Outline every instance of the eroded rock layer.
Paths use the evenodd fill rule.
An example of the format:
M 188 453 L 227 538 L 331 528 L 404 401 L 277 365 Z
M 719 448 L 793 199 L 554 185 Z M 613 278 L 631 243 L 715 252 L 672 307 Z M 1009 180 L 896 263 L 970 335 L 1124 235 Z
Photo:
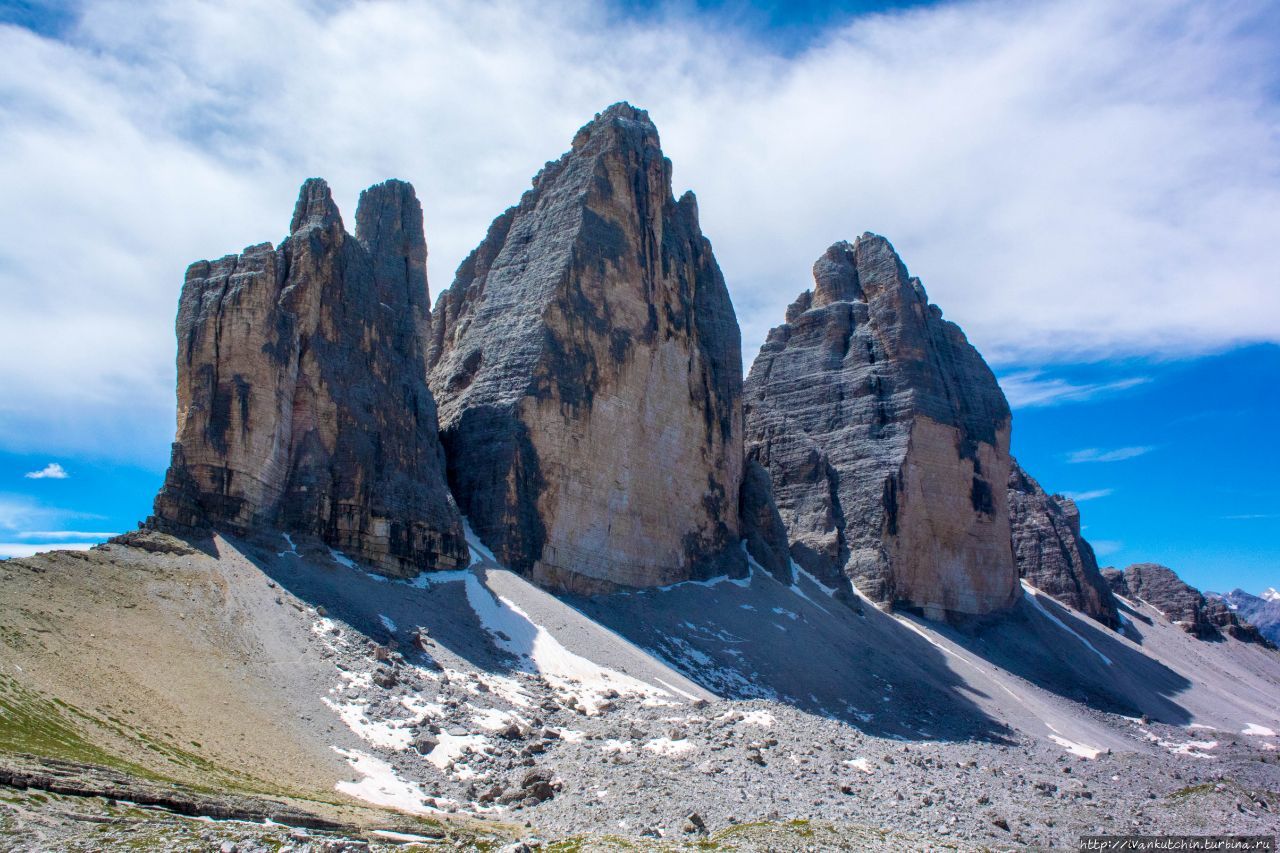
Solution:
M 410 184 L 389 180 L 362 193 L 357 211 L 355 237 L 347 234 L 326 182 L 315 178 L 303 184 L 287 238 L 278 249 L 263 243 L 213 262 L 201 261 L 188 268 L 177 317 L 178 418 L 170 468 L 155 504 L 154 525 L 185 528 L 213 525 L 241 531 L 272 527 L 314 534 L 390 576 L 412 576 L 423 570 L 465 565 L 468 555 L 458 511 L 446 485 L 435 404 L 426 382 L 424 346 L 430 323 L 421 207 Z
M 551 586 L 586 592 L 622 586 L 643 587 L 744 568 L 738 541 L 738 492 L 742 474 L 741 358 L 739 329 L 723 278 L 700 227 L 693 194 L 672 198 L 670 162 L 661 153 L 657 131 L 645 112 L 619 103 L 579 130 L 568 153 L 544 168 L 519 203 L 494 220 L 483 243 L 462 263 L 453 286 L 439 297 L 434 311 L 430 382 L 438 401 L 453 490 L 475 530 L 501 561 Z
M 1111 589 L 1100 573 L 1092 547 L 1082 536 L 1078 509 L 1071 499 L 1058 495 L 1049 495 L 1014 461 L 1010 471 L 1008 495 L 1014 556 L 1020 576 L 1039 590 L 1113 628 L 1120 625 Z
M 1009 607 L 1020 593 L 1011 547 L 1006 484 L 1009 472 L 1010 411 L 991 371 L 955 325 L 945 321 L 885 239 L 867 233 L 853 243 L 836 243 L 814 264 L 814 286 L 789 307 L 784 324 L 772 330 L 745 383 L 747 454 L 769 472 L 779 512 L 789 534 L 793 559 L 828 584 L 849 577 L 860 592 L 882 605 L 903 604 L 934 616 L 986 614 Z

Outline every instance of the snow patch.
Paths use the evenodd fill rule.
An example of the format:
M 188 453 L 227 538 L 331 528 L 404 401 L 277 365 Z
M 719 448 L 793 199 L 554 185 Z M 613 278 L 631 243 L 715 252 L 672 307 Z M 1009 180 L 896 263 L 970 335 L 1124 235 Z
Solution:
M 401 779 L 388 763 L 371 755 L 355 750 L 344 750 L 335 746 L 334 750 L 345 758 L 351 766 L 362 778 L 357 782 L 340 781 L 334 787 L 340 792 L 372 804 L 397 809 L 413 814 L 429 814 L 439 811 L 425 804 L 426 796 L 419 785 Z
M 1048 738 L 1065 749 L 1069 753 L 1089 759 L 1096 759 L 1098 755 L 1102 754 L 1103 750 L 1080 743 L 1072 741 L 1059 735 L 1051 734 Z
M 690 751 L 695 747 L 688 739 L 672 740 L 666 736 L 650 740 L 643 745 L 644 749 L 660 755 L 679 755 Z
M 1241 734 L 1249 736 L 1275 737 L 1277 732 L 1267 727 L 1254 723 L 1248 723 L 1246 728 L 1241 731 Z
M 379 614 L 379 619 L 381 623 L 387 630 L 393 634 L 396 633 L 398 629 L 396 623 L 386 615 Z
M 611 694 L 659 698 L 673 698 L 667 691 L 597 664 L 568 650 L 544 627 L 534 622 L 527 613 L 511 601 L 490 591 L 475 574 L 467 573 L 465 590 L 469 604 L 497 645 L 516 656 L 525 670 L 538 673 L 566 704 L 575 705 L 589 715 L 598 714 Z
M 873 773 L 873 770 L 868 759 L 864 757 L 844 761 L 843 763 L 868 774 Z
M 277 557 L 289 556 L 300 557 L 295 544 L 288 533 L 282 533 L 282 535 L 289 547 L 289 551 L 278 552 Z
M 349 569 L 357 569 L 355 561 L 336 549 L 329 548 L 330 557 L 339 564 Z
M 1085 638 L 1059 619 L 1040 603 L 1039 598 L 1043 593 L 1023 579 L 1022 584 L 1025 591 L 1030 593 L 1028 599 L 1038 611 L 1054 623 L 1072 635 L 1103 661 L 1106 665 L 1111 666 L 1113 662 L 1095 647 Z
M 470 565 L 473 566 L 485 560 L 489 560 L 496 564 L 498 562 L 491 550 L 485 547 L 470 525 L 469 521 L 465 516 L 462 518 L 465 538 L 469 548 L 471 559 Z
M 753 710 L 742 714 L 742 718 L 739 722 L 743 725 L 753 726 L 763 728 L 770 728 L 775 725 L 776 719 L 772 714 L 767 711 L 759 710 Z
M 358 737 L 374 746 L 398 750 L 408 749 L 413 734 L 408 727 L 411 721 L 379 720 L 371 720 L 366 713 L 367 704 L 359 703 L 338 703 L 324 696 L 322 700 Z

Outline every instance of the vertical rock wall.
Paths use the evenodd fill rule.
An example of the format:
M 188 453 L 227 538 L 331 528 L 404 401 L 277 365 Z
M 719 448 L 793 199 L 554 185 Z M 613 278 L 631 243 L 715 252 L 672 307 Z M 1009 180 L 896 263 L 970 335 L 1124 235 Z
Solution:
M 849 578 L 860 592 L 883 606 L 897 604 L 919 609 L 931 617 L 986 614 L 1008 608 L 1020 594 L 1010 541 L 1008 498 L 1010 411 L 991 371 L 955 325 L 945 321 L 885 239 L 867 233 L 853 243 L 834 244 L 814 265 L 814 286 L 789 307 L 784 324 L 772 330 L 745 383 L 747 454 L 769 472 L 778 509 L 790 537 L 792 557 L 805 569 L 831 584 Z
M 741 354 L 736 317 L 709 243 L 702 235 L 692 193 L 677 200 L 671 194 L 671 167 L 646 112 L 618 103 L 579 131 L 568 153 L 545 167 L 518 205 L 498 217 L 435 307 L 429 360 L 454 492 L 478 535 L 502 561 L 550 586 L 583 592 L 664 584 L 745 567 L 738 541 L 739 486 L 742 478 Z
M 247 248 L 243 254 L 191 265 L 187 273 L 178 312 L 178 418 L 170 468 L 155 504 L 154 525 L 183 528 L 213 525 L 241 531 L 270 526 L 314 534 L 389 575 L 411 576 L 423 570 L 465 565 L 468 555 L 457 508 L 446 486 L 435 404 L 425 380 L 424 347 L 430 324 L 421 208 L 411 186 L 395 180 L 368 189 L 360 198 L 355 238 L 346 233 L 327 184 L 315 178 L 303 184 L 287 238 L 277 250 L 267 243 Z

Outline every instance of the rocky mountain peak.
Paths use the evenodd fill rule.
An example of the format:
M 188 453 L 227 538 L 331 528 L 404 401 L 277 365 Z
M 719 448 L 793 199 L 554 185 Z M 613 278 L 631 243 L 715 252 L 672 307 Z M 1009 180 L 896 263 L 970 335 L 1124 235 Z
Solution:
M 581 591 L 660 584 L 745 567 L 737 543 L 742 430 L 740 335 L 728 293 L 689 194 L 677 202 L 671 190 L 671 170 L 646 112 L 616 103 L 578 131 L 570 151 L 545 167 L 518 205 L 499 216 L 435 306 L 429 380 L 439 402 L 454 491 L 480 537 L 506 563 L 546 584 Z
M 772 330 L 746 381 L 747 454 L 768 470 L 796 563 L 831 584 L 850 578 L 861 593 L 886 606 L 897 604 L 920 609 L 932 616 L 984 614 L 1009 607 L 1020 593 L 1010 542 L 1006 483 L 1011 463 L 1008 451 L 1011 413 L 992 373 L 955 324 L 946 322 L 886 239 L 868 233 L 851 243 L 836 243 L 814 264 L 814 286 L 789 307 L 784 324 Z
M 178 312 L 178 425 L 169 472 L 155 503 L 153 526 L 183 530 L 208 525 L 242 533 L 274 528 L 313 534 L 389 575 L 412 576 L 423 570 L 464 566 L 469 557 L 457 508 L 447 489 L 434 400 L 425 382 L 424 337 L 430 327 L 421 208 L 409 184 L 391 181 L 364 192 L 357 215 L 358 239 L 347 234 L 326 182 L 312 178 L 303 184 L 291 223 L 291 234 L 277 250 L 265 243 L 213 262 L 200 261 L 188 269 Z
M 341 215 L 333 199 L 329 184 L 323 178 L 310 178 L 303 183 L 296 203 L 289 230 L 291 235 L 306 230 L 317 228 L 341 232 L 343 228 Z

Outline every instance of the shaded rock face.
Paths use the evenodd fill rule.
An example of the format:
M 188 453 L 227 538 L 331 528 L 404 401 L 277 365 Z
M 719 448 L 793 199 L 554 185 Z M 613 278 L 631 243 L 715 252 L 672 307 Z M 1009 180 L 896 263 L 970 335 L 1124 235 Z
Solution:
M 769 471 L 777 506 L 790 538 L 792 556 L 801 567 L 828 583 L 850 578 L 859 591 L 883 606 L 898 604 L 920 609 L 932 617 L 987 614 L 1009 607 L 1021 592 L 1011 547 L 1006 484 L 1009 474 L 1010 411 L 991 371 L 957 326 L 944 320 L 886 240 L 868 233 L 852 243 L 835 244 L 814 264 L 814 286 L 789 307 L 784 324 L 772 330 L 746 381 L 744 392 L 748 456 Z
M 1059 495 L 1049 495 L 1014 461 L 1009 475 L 1008 496 L 1014 557 L 1020 576 L 1036 588 L 1112 628 L 1119 628 L 1119 618 L 1110 588 L 1100 573 L 1093 550 L 1081 534 L 1079 513 L 1074 501 Z
M 361 194 L 354 237 L 346 233 L 327 184 L 314 178 L 303 184 L 287 238 L 277 250 L 265 243 L 216 261 L 195 263 L 188 269 L 178 312 L 178 418 L 170 468 L 155 504 L 154 526 L 184 529 L 212 525 L 242 531 L 269 526 L 314 534 L 390 576 L 412 576 L 423 570 L 466 565 L 468 553 L 457 508 L 447 488 L 434 401 L 427 385 L 423 346 L 430 324 L 421 208 L 410 184 L 390 180 Z
M 1128 566 L 1122 573 L 1112 568 L 1102 570 L 1102 575 L 1115 594 L 1126 598 L 1143 601 L 1156 609 L 1185 632 L 1206 640 L 1220 639 L 1224 633 L 1242 641 L 1268 644 L 1255 626 L 1241 621 L 1221 599 L 1208 599 L 1197 590 L 1180 579 L 1172 569 L 1152 562 Z
M 738 542 L 739 485 L 742 477 L 741 354 L 737 320 L 709 243 L 702 235 L 692 193 L 675 200 L 671 193 L 671 166 L 660 150 L 657 131 L 645 112 L 619 103 L 579 130 L 568 153 L 545 167 L 518 204 L 499 216 L 435 306 L 429 361 L 431 386 L 438 400 L 452 488 L 477 534 L 500 560 L 543 584 L 580 592 L 656 585 L 746 568 Z

